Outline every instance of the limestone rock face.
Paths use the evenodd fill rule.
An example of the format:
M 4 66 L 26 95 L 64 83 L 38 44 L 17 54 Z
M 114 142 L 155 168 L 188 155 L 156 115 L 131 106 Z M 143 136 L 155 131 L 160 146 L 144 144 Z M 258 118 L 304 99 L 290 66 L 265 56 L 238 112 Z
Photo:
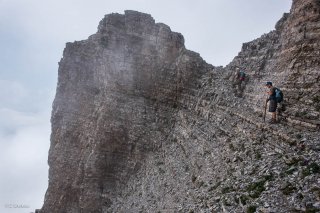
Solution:
M 59 76 L 56 97 L 53 104 L 51 145 L 49 155 L 49 185 L 41 212 L 49 213 L 76 212 L 252 212 L 256 210 L 262 212 L 315 212 L 320 210 L 320 161 L 319 157 L 320 145 L 319 125 L 320 115 L 320 73 L 319 69 L 320 45 L 320 3 L 316 0 L 294 0 L 291 11 L 278 22 L 275 30 L 251 42 L 243 44 L 241 51 L 227 67 L 215 67 L 206 63 L 199 55 L 186 49 L 182 35 L 171 31 L 168 26 L 155 22 L 150 15 L 126 10 L 124 15 L 116 14 L 107 15 L 100 23 L 97 32 L 86 40 L 67 44 L 59 68 Z M 287 109 L 280 117 L 280 124 L 267 124 L 263 122 L 263 111 L 267 92 L 263 85 L 266 81 L 271 81 L 284 92 Z M 247 74 L 247 80 L 241 96 L 235 95 L 231 80 L 237 66 L 244 68 Z
M 100 22 L 97 33 L 91 36 L 88 40 L 72 43 L 68 43 L 59 66 L 59 77 L 56 97 L 53 105 L 51 146 L 49 156 L 50 174 L 49 186 L 43 212 L 96 212 L 105 211 L 115 200 L 129 178 L 141 168 L 148 153 L 158 150 L 167 139 L 174 125 L 178 102 L 184 87 L 194 87 L 195 83 L 193 79 L 197 79 L 201 74 L 209 72 L 212 66 L 205 63 L 199 55 L 185 49 L 183 36 L 178 33 L 171 32 L 170 28 L 163 24 L 156 24 L 151 16 L 133 11 L 126 11 L 125 15 L 113 14 L 108 15 Z

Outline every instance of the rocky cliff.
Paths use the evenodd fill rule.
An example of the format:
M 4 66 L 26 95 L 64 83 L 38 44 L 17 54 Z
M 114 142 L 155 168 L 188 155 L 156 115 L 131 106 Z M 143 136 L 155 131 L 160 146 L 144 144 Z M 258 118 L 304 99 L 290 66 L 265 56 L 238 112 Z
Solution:
M 238 56 L 226 67 L 215 67 L 205 62 L 198 54 L 185 49 L 183 35 L 171 31 L 168 26 L 158 23 L 149 15 L 133 11 L 125 11 L 125 15 L 115 14 L 106 15 L 100 23 L 97 32 L 86 40 L 67 44 L 59 68 L 59 76 L 56 96 L 53 104 L 51 145 L 49 153 L 49 185 L 41 212 L 50 213 L 75 212 L 255 212 L 320 212 L 320 137 L 319 133 L 320 103 L 320 70 L 320 2 L 316 0 L 294 0 L 291 11 L 278 22 L 275 30 L 251 42 L 244 44 Z M 266 94 L 263 85 L 267 81 L 272 81 L 284 92 L 287 109 L 282 115 L 280 124 L 267 124 L 263 122 L 262 115 Z M 240 96 L 235 94 L 230 80 L 236 66 L 244 67 L 249 78 Z

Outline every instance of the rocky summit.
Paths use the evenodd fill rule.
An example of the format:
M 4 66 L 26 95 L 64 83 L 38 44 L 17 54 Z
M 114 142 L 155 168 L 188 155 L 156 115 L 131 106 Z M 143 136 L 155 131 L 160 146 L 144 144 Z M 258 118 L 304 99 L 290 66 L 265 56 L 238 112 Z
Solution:
M 52 112 L 52 130 L 49 154 L 49 183 L 41 213 L 51 213 L 164 212 L 249 212 L 279 213 L 304 212 L 320 212 L 320 0 L 294 0 L 289 14 L 284 14 L 272 31 L 253 41 L 243 44 L 242 49 L 230 64 L 225 67 L 215 67 L 205 62 L 199 54 L 185 49 L 183 35 L 172 31 L 167 25 L 155 22 L 150 15 L 129 10 L 122 14 L 110 14 L 105 16 L 99 24 L 98 31 L 86 40 L 67 44 L 59 64 L 57 89 Z M 264 122 L 265 101 L 267 97 L 265 82 L 272 81 L 276 87 L 281 89 L 284 95 L 283 107 L 276 124 Z M 234 84 L 234 74 L 237 66 L 246 72 L 245 80 L 240 86 Z M 267 120 L 272 116 L 267 112 Z

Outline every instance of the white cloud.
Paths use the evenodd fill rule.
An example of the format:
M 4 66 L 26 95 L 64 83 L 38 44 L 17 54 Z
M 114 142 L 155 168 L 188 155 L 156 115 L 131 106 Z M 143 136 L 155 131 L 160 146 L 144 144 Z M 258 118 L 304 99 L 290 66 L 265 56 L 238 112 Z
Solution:
M 30 85 L 26 86 L 18 81 L 0 80 L 0 141 L 0 212 L 21 213 L 30 212 L 37 208 L 41 208 L 47 186 L 48 174 L 48 169 L 47 160 L 50 141 L 50 118 L 51 102 L 53 98 L 53 91 L 32 88 Z M 26 205 L 30 208 L 8 208 L 12 205 Z
M 49 123 L 50 115 L 48 112 L 35 114 L 31 116 L 20 112 L 12 111 L 8 113 L 13 116 L 17 124 L 14 134 L 0 134 L 0 176 L 0 187 L 1 191 L 0 198 L 0 212 L 6 212 L 23 213 L 27 211 L 29 212 L 41 207 L 47 185 L 47 173 L 48 169 L 47 162 L 47 155 L 49 147 L 49 143 L 50 127 Z M 5 208 L 6 204 L 28 205 L 30 208 L 26 209 L 22 208 L 17 208 L 11 209 Z

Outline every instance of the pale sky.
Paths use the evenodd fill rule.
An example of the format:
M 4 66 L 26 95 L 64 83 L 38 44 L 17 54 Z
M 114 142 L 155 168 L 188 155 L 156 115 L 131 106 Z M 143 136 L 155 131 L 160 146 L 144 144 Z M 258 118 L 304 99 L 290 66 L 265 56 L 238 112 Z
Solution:
M 250 41 L 272 30 L 284 12 L 289 12 L 292 0 L 145 0 L 86 0 L 0 0 L 0 135 L 0 213 L 29 213 L 42 206 L 44 196 L 48 180 L 47 156 L 50 142 L 50 114 L 56 86 L 58 65 L 66 42 L 85 39 L 96 32 L 99 21 L 107 14 L 115 12 L 123 14 L 125 10 L 135 10 L 151 14 L 156 21 L 167 24 L 174 31 L 182 33 L 185 39 L 185 44 L 188 49 L 198 52 L 207 62 L 216 66 L 228 64 L 240 51 L 242 43 Z M 27 208 L 8 208 L 10 207 L 29 207 Z

